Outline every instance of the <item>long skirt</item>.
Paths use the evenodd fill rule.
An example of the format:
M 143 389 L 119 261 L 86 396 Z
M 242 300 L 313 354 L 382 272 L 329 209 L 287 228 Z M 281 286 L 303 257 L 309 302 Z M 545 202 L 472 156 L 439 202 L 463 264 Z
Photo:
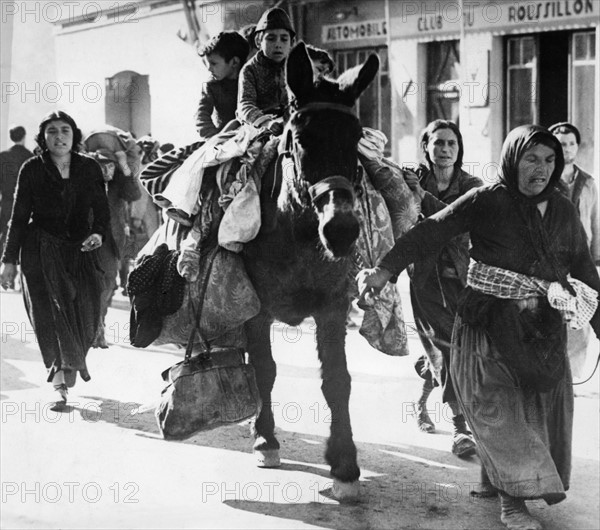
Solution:
M 421 332 L 420 339 L 426 353 L 430 366 L 436 364 L 434 357 L 440 353 L 443 359 L 441 370 L 441 383 L 443 390 L 442 398 L 445 403 L 456 401 L 454 386 L 448 368 L 451 356 L 450 344 L 459 295 L 463 288 L 459 279 L 440 277 L 439 283 L 436 277 L 431 277 L 423 287 L 416 287 L 411 280 L 410 289 L 411 303 L 417 329 Z M 433 382 L 434 378 L 430 367 L 429 371 L 416 369 L 424 379 L 429 379 Z M 425 335 L 428 330 L 433 330 L 434 336 L 433 341 Z M 435 342 L 437 338 L 441 342 Z
M 101 312 L 102 272 L 95 252 L 81 252 L 81 242 L 67 242 L 30 225 L 21 253 L 21 267 L 24 302 L 40 348 L 45 366 L 49 371 L 48 382 L 58 370 L 78 371 L 84 381 L 90 379 L 86 364 L 86 355 L 94 340 L 100 322 Z
M 550 391 L 543 393 L 530 389 L 520 388 L 516 379 L 498 351 L 489 341 L 484 331 L 465 324 L 457 317 L 454 330 L 453 341 L 457 348 L 451 358 L 450 369 L 459 403 L 475 437 L 478 447 L 478 454 L 493 486 L 511 496 L 531 499 L 542 498 L 550 505 L 565 499 L 569 485 L 571 465 L 572 431 L 574 402 L 570 370 L 567 363 L 563 379 Z

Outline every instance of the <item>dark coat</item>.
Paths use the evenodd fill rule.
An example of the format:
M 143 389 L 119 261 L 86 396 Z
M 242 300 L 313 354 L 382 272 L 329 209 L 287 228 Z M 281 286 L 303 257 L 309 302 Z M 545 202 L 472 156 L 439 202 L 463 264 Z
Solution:
M 429 255 L 423 260 L 415 263 L 412 279 L 416 285 L 421 286 L 428 282 L 437 265 L 438 273 L 442 274 L 445 268 L 452 268 L 463 285 L 466 285 L 466 279 L 469 262 L 469 238 L 467 234 L 461 234 L 450 241 L 444 246 L 438 255 Z M 428 217 L 440 211 L 466 193 L 471 189 L 482 186 L 483 182 L 478 178 L 471 175 L 462 170 L 455 171 L 447 189 L 442 192 L 438 192 L 437 181 L 433 171 L 426 171 L 420 179 L 421 186 L 425 191 L 421 204 L 421 212 L 424 217 Z
M 211 81 L 204 83 L 202 89 L 196 117 L 196 128 L 201 138 L 206 139 L 215 135 L 223 129 L 227 123 L 235 119 L 238 93 L 238 78 L 234 79 L 225 79 L 218 81 Z
M 4 236 L 12 210 L 14 192 L 16 187 L 17 179 L 19 171 L 23 163 L 28 159 L 34 156 L 33 153 L 21 145 L 16 144 L 7 150 L 0 152 L 0 192 L 2 196 L 0 207 L 0 233 Z
M 109 228 L 110 218 L 109 208 L 101 169 L 97 162 L 88 156 L 71 153 L 70 179 L 62 179 L 57 167 L 52 163 L 49 153 L 28 160 L 21 168 L 16 188 L 14 205 L 2 259 L 3 263 L 17 263 L 20 250 L 26 235 L 26 231 L 29 223 L 60 239 L 70 242 L 82 241 L 92 233 L 99 233 L 104 239 Z
M 95 159 L 72 152 L 69 179 L 63 179 L 48 152 L 30 159 L 22 166 L 18 177 L 13 210 L 9 226 L 2 263 L 17 263 L 20 257 L 25 305 L 37 339 L 51 381 L 55 372 L 60 369 L 79 371 L 84 381 L 90 378 L 85 361 L 85 357 L 96 335 L 101 315 L 102 272 L 98 264 L 97 251 L 81 252 L 81 242 L 92 233 L 100 234 L 104 239 L 110 229 L 110 216 L 102 171 Z

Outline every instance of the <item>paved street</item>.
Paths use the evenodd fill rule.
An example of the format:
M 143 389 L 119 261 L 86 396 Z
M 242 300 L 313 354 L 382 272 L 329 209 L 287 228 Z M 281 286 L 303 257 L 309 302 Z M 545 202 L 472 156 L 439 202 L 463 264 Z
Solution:
M 347 341 L 348 361 L 353 379 L 351 413 L 361 469 L 361 501 L 343 505 L 330 498 L 331 483 L 323 455 L 329 424 L 322 394 L 311 321 L 298 328 L 274 326 L 273 340 L 279 375 L 274 390 L 275 417 L 283 462 L 281 469 L 256 469 L 251 452 L 252 440 L 247 422 L 198 434 L 185 442 L 164 442 L 156 426 L 152 408 L 162 390 L 161 371 L 183 358 L 183 351 L 173 347 L 132 348 L 127 341 L 129 301 L 118 294 L 109 312 L 107 326 L 110 349 L 89 351 L 90 383 L 79 382 L 70 395 L 70 407 L 63 414 L 50 411 L 47 402 L 52 395 L 19 292 L 1 293 L 2 320 L 1 416 L 2 528 L 315 528 L 356 530 L 368 528 L 501 529 L 498 500 L 473 500 L 469 495 L 470 484 L 479 481 L 478 457 L 463 461 L 450 454 L 451 428 L 449 411 L 441 406 L 439 389 L 430 398 L 431 414 L 437 425 L 436 435 L 419 433 L 410 407 L 421 386 L 412 364 L 421 350 L 416 334 L 410 337 L 411 355 L 403 358 L 390 358 L 370 348 L 355 328 L 349 331 Z M 599 438 L 599 374 L 588 383 L 576 389 L 572 485 L 566 502 L 550 507 L 541 502 L 530 502 L 530 509 L 549 530 L 599 529 L 598 499 L 600 495 Z M 400 278 L 403 301 L 408 301 L 405 277 Z M 590 358 L 599 350 L 597 340 L 590 347 Z M 406 321 L 413 319 L 405 302 Z

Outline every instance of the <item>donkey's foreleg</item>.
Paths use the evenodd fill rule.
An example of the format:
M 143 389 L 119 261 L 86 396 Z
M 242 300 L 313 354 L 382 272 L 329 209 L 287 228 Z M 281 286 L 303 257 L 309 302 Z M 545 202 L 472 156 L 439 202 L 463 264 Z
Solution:
M 360 470 L 357 464 L 356 448 L 353 441 L 349 412 L 349 402 L 351 386 L 351 379 L 347 368 L 344 343 L 346 332 L 345 327 L 347 307 L 335 307 L 332 312 L 315 316 L 317 327 L 317 347 L 322 366 L 322 390 L 331 412 L 332 421 L 330 435 L 325 456 L 328 463 L 331 467 L 331 474 L 334 478 L 334 493 L 338 498 L 347 497 L 355 497 L 358 493 L 358 479 L 360 475 Z
M 272 356 L 270 337 L 270 328 L 272 321 L 267 315 L 261 313 L 246 323 L 246 332 L 247 336 L 249 360 L 255 371 L 257 385 L 261 402 L 258 414 L 254 424 L 254 431 L 255 441 L 253 449 L 258 461 L 258 467 L 276 467 L 280 466 L 279 451 L 280 446 L 274 434 L 274 420 L 272 412 L 271 394 L 276 376 L 276 365 Z

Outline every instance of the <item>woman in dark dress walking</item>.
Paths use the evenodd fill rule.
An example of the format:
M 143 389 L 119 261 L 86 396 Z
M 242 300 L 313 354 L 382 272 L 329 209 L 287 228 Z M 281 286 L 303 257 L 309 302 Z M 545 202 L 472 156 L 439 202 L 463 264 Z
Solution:
M 24 301 L 48 372 L 48 380 L 57 392 L 55 407 L 60 410 L 66 405 L 68 388 L 74 386 L 78 372 L 85 381 L 90 379 L 86 364 L 86 355 L 92 344 L 100 322 L 100 300 L 102 285 L 102 274 L 95 251 L 101 246 L 109 226 L 110 216 L 101 168 L 92 158 L 78 154 L 82 135 L 73 118 L 60 110 L 46 116 L 40 124 L 36 140 L 42 153 L 28 161 L 20 168 L 13 209 L 4 250 L 0 275 L 0 283 L 5 290 L 11 286 L 16 274 L 16 265 L 20 259 Z
M 466 285 L 469 260 L 469 238 L 467 234 L 461 234 L 448 242 L 439 253 L 433 253 L 416 262 L 410 272 L 410 293 L 413 312 L 422 344 L 426 353 L 417 363 L 417 370 L 424 380 L 421 395 L 416 405 L 417 421 L 420 429 L 425 432 L 432 432 L 436 429 L 427 412 L 427 399 L 437 381 L 443 388 L 443 402 L 448 404 L 452 413 L 453 431 L 452 453 L 462 458 L 475 454 L 475 443 L 458 406 L 449 370 L 451 351 L 450 345 L 453 325 L 460 293 Z M 421 145 L 428 167 L 420 166 L 418 174 L 405 169 L 405 179 L 411 189 L 420 200 L 422 216 L 426 218 L 445 208 L 470 190 L 484 184 L 480 179 L 465 172 L 462 168 L 464 151 L 462 135 L 454 121 L 436 120 L 428 124 L 421 136 Z

